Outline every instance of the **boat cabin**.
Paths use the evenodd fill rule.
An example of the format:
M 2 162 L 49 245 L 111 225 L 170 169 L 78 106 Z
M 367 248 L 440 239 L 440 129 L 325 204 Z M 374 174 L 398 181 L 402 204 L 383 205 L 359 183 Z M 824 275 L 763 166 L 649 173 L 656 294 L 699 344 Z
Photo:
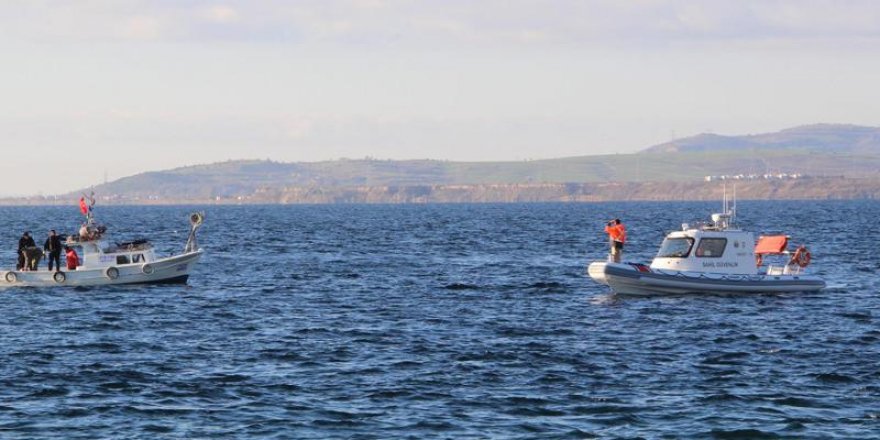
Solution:
M 90 241 L 75 241 L 64 243 L 68 246 L 81 248 L 79 255 L 81 262 L 79 268 L 86 269 L 113 267 L 129 265 L 141 265 L 155 261 L 155 255 L 153 247 L 147 240 L 138 240 L 120 243 L 111 243 L 101 239 Z
M 755 263 L 755 239 L 753 233 L 731 228 L 729 221 L 731 217 L 727 214 L 713 214 L 713 221 L 705 224 L 701 223 L 693 225 L 683 224 L 681 231 L 675 231 L 667 235 L 650 266 L 652 269 L 748 275 L 758 274 L 758 269 Z
M 671 232 L 664 240 L 657 254 L 651 264 L 651 269 L 665 269 L 669 270 L 737 274 L 757 274 L 758 270 L 755 263 L 754 244 L 754 236 L 751 232 L 739 231 L 710 231 L 691 229 L 691 230 Z

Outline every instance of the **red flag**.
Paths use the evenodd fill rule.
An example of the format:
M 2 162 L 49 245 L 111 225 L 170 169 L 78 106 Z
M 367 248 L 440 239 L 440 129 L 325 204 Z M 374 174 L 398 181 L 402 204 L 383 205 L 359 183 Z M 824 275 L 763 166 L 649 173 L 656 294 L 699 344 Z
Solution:
M 79 206 L 81 211 L 83 215 L 87 215 L 88 211 L 88 207 L 86 204 L 84 197 L 81 197 L 79 202 Z

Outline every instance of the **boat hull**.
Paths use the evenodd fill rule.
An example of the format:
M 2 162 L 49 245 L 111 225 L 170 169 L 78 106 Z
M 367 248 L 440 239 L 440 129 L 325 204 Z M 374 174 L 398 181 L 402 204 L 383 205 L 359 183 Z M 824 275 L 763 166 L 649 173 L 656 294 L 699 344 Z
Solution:
M 107 267 L 95 268 L 84 267 L 69 271 L 63 271 L 59 276 L 56 272 L 44 271 L 0 271 L 0 287 L 12 287 L 33 286 L 38 287 L 61 286 L 88 286 L 142 284 L 161 284 L 186 283 L 191 271 L 203 254 L 202 250 L 196 251 L 159 259 L 145 264 L 130 264 L 113 266 L 114 271 Z
M 616 293 L 626 295 L 649 296 L 654 295 L 721 294 L 775 293 L 816 291 L 825 287 L 825 283 L 821 278 L 811 275 L 739 275 L 712 273 L 684 272 L 650 269 L 648 266 L 624 263 L 594 262 L 589 265 L 588 273 L 592 279 L 601 284 L 607 285 Z

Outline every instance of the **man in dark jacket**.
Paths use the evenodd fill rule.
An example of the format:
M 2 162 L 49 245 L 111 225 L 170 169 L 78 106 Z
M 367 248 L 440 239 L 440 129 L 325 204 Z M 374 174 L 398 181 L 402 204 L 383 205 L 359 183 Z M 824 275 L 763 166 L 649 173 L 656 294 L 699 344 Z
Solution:
M 30 236 L 30 232 L 25 231 L 19 241 L 17 253 L 18 255 L 18 260 L 16 268 L 18 270 L 22 270 L 25 266 L 25 257 L 24 250 L 29 247 L 34 247 L 35 243 L 34 239 Z
M 54 229 L 49 232 L 48 237 L 44 244 L 44 251 L 49 255 L 48 262 L 48 270 L 53 271 L 53 262 L 55 263 L 56 271 L 60 271 L 62 269 L 60 261 L 60 257 L 62 249 L 61 237 L 57 235 Z

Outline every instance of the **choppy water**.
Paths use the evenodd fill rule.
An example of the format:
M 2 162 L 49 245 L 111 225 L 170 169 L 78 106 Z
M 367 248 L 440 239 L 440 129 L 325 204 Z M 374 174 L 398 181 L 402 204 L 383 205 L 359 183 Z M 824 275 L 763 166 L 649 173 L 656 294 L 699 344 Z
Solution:
M 721 297 L 616 298 L 584 276 L 585 263 L 605 256 L 604 221 L 619 215 L 629 227 L 628 259 L 649 260 L 664 234 L 684 221 L 702 219 L 718 204 L 674 203 L 400 206 L 209 207 L 201 242 L 208 252 L 187 286 L 74 289 L 4 289 L 0 324 L 0 438 L 489 438 L 876 438 L 880 433 L 880 302 L 877 258 L 880 204 L 864 202 L 740 202 L 741 223 L 759 231 L 785 230 L 812 245 L 815 269 L 826 276 L 830 287 L 820 293 Z M 152 235 L 163 252 L 182 249 L 189 207 L 106 207 L 98 213 L 123 238 Z M 0 208 L 4 267 L 14 264 L 13 248 L 22 228 L 32 229 L 40 242 L 49 226 L 74 231 L 77 212 L 72 208 Z

